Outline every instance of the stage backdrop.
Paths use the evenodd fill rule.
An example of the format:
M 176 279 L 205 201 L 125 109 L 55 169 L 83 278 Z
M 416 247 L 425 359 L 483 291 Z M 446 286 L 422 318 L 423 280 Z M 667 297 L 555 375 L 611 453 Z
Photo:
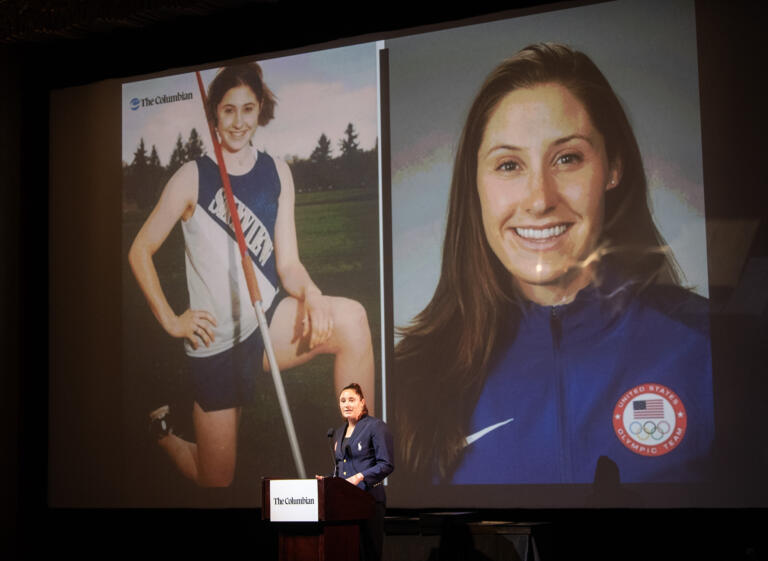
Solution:
M 733 68 L 721 58 L 741 54 L 730 38 L 697 45 L 695 3 L 623 0 L 461 22 L 430 32 L 399 31 L 339 44 L 200 66 L 206 85 L 222 66 L 257 60 L 278 101 L 274 120 L 255 134 L 253 148 L 286 161 L 296 184 L 296 222 L 300 257 L 314 281 L 328 294 L 354 299 L 364 306 L 375 347 L 377 413 L 392 427 L 399 456 L 413 435 L 399 431 L 397 413 L 410 408 L 431 418 L 417 428 L 429 437 L 441 423 L 463 413 L 496 413 L 484 403 L 516 400 L 531 409 L 530 419 L 567 417 L 564 404 L 540 401 L 531 392 L 488 389 L 485 402 L 470 394 L 453 408 L 440 401 L 440 392 L 452 388 L 439 367 L 423 359 L 422 390 L 408 396 L 408 383 L 391 361 L 401 334 L 432 298 L 440 273 L 452 166 L 468 108 L 489 71 L 530 43 L 559 42 L 586 53 L 602 71 L 621 101 L 639 145 L 648 182 L 650 215 L 667 243 L 696 312 L 712 307 L 708 316 L 669 334 L 652 321 L 620 342 L 638 362 L 687 355 L 691 361 L 667 367 L 697 398 L 656 377 L 625 385 L 602 367 L 584 371 L 585 379 L 605 378 L 622 387 L 599 393 L 577 383 L 569 403 L 578 409 L 603 408 L 594 418 L 595 431 L 578 431 L 563 420 L 558 441 L 543 438 L 525 450 L 514 438 L 494 440 L 523 425 L 516 412 L 465 436 L 473 443 L 497 442 L 487 463 L 494 473 L 480 482 L 468 467 L 458 479 L 445 479 L 430 467 L 413 479 L 404 463 L 398 464 L 387 487 L 389 507 L 603 507 L 765 506 L 765 440 L 759 419 L 765 386 L 757 349 L 764 348 L 766 291 L 758 236 L 761 217 L 752 203 L 756 182 L 739 134 L 720 134 L 750 120 L 732 101 L 749 86 L 720 82 L 723 67 L 740 81 L 749 71 L 741 58 Z M 170 337 L 158 324 L 127 263 L 128 250 L 172 173 L 188 160 L 213 154 L 192 66 L 56 91 L 51 94 L 50 235 L 49 504 L 54 507 L 163 507 L 258 506 L 261 476 L 293 476 L 295 471 L 269 373 L 259 374 L 254 403 L 242 409 L 236 479 L 227 491 L 204 490 L 183 478 L 148 433 L 148 412 L 169 403 L 178 435 L 193 441 L 192 394 L 182 340 Z M 308 474 L 332 471 L 326 429 L 340 425 L 330 357 L 282 372 Z M 178 225 L 154 257 L 162 287 L 177 314 L 188 307 L 184 241 Z M 561 478 L 530 467 L 527 450 L 562 450 L 561 458 L 582 452 L 586 441 L 607 446 L 632 460 L 627 469 L 610 453 L 572 464 L 575 471 Z M 653 476 L 641 473 L 691 448 L 698 450 L 694 469 L 675 469 Z M 613 353 L 612 341 L 598 333 L 571 350 L 590 360 Z M 518 383 L 517 367 L 551 359 L 551 349 L 537 348 L 515 362 L 504 382 Z M 698 14 L 708 37 L 717 36 L 716 10 L 701 8 Z M 652 440 L 668 446 L 663 454 L 639 453 Z M 514 462 L 535 474 L 518 479 L 506 469 Z M 453 341 L 445 340 L 434 363 L 451 354 Z M 695 338 L 694 353 L 685 355 L 682 334 Z M 662 305 L 652 317 L 661 321 L 674 310 Z M 637 364 L 624 360 L 622 373 L 631 372 Z M 536 382 L 536 369 L 527 367 L 528 382 Z M 702 140 L 708 165 L 703 175 Z M 727 55 L 716 50 L 729 41 Z

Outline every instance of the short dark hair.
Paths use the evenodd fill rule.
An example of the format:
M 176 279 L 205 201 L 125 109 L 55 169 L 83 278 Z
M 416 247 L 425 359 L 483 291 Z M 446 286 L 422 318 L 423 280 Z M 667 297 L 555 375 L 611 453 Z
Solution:
M 254 62 L 221 68 L 208 87 L 208 114 L 215 126 L 217 122 L 217 108 L 226 93 L 233 88 L 245 85 L 253 91 L 259 103 L 259 109 L 258 126 L 265 126 L 274 116 L 274 109 L 277 102 L 274 93 L 264 84 L 262 70 L 259 64 Z

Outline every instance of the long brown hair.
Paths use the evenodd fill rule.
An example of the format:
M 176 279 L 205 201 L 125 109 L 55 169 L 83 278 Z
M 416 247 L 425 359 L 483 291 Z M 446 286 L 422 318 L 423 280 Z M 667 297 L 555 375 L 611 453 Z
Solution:
M 520 297 L 511 277 L 490 248 L 484 232 L 476 184 L 477 154 L 488 120 L 503 97 L 513 90 L 549 83 L 561 84 L 580 100 L 605 141 L 609 163 L 621 162 L 623 173 L 619 185 L 605 194 L 605 222 L 598 242 L 598 258 L 610 262 L 624 277 L 638 280 L 640 285 L 662 278 L 677 284 L 676 269 L 654 224 L 647 201 L 647 183 L 637 142 L 621 103 L 602 73 L 586 55 L 561 44 L 544 43 L 528 46 L 493 70 L 481 87 L 470 108 L 459 143 L 454 165 L 440 279 L 430 303 L 400 333 L 404 336 L 395 348 L 394 380 L 395 427 L 400 444 L 402 466 L 429 479 L 449 476 L 464 446 L 469 420 L 484 382 L 490 357 L 498 341 L 515 337 Z M 424 396 L 440 406 L 441 412 L 423 410 Z

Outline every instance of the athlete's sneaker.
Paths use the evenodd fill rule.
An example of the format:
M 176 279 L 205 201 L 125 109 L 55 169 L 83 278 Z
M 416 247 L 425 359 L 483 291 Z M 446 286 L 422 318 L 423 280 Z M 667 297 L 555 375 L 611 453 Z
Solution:
M 159 440 L 166 436 L 173 433 L 170 415 L 170 408 L 167 404 L 149 413 L 150 423 L 150 432 L 155 438 Z

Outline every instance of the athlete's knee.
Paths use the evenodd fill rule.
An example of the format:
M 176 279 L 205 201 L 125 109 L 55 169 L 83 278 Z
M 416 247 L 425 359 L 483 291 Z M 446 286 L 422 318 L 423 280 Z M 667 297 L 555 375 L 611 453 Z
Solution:
M 371 336 L 366 310 L 359 302 L 349 299 L 339 299 L 339 304 L 334 318 L 335 326 L 343 343 L 362 344 L 370 344 Z
M 232 484 L 234 477 L 234 467 L 230 468 L 225 468 L 210 472 L 201 471 L 199 474 L 198 484 L 202 487 L 217 488 L 223 488 L 228 487 Z
M 211 478 L 201 479 L 198 484 L 202 487 L 211 488 L 227 488 L 232 484 L 233 478 L 232 476 L 224 478 Z

